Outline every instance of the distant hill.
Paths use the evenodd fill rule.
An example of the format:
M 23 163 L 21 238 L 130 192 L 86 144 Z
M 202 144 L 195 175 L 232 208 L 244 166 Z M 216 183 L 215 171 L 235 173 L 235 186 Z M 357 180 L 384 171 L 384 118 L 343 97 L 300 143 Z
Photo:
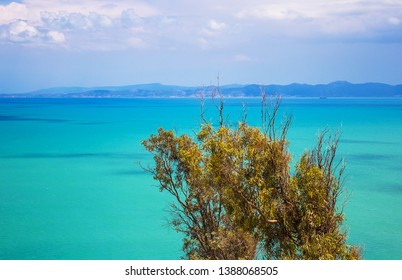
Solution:
M 315 85 L 294 83 L 287 85 L 255 85 L 257 84 L 243 85 L 234 84 L 220 87 L 220 91 L 224 97 L 257 97 L 261 96 L 261 89 L 268 95 L 279 95 L 283 97 L 340 98 L 345 97 L 350 98 L 390 98 L 392 97 L 397 98 L 402 97 L 402 85 L 393 85 L 378 83 L 353 84 L 345 81 L 338 81 L 328 84 L 319 84 Z M 213 91 L 213 87 L 189 87 L 169 85 L 165 85 L 156 83 L 150 84 L 142 84 L 125 86 L 97 87 L 88 88 L 82 87 L 64 87 L 44 89 L 32 92 L 17 94 L 0 94 L 0 97 L 19 97 L 42 98 L 147 98 L 167 98 L 190 97 L 199 97 L 203 91 L 207 97 Z

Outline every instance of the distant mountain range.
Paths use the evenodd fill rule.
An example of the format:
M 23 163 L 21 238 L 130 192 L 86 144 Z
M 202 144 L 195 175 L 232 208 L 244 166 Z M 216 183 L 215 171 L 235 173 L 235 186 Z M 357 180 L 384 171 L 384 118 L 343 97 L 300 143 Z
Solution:
M 277 95 L 285 97 L 341 98 L 343 97 L 366 98 L 398 98 L 402 97 L 402 85 L 392 85 L 380 83 L 374 83 L 354 84 L 342 81 L 338 81 L 328 84 L 319 84 L 315 85 L 294 83 L 287 85 L 258 85 L 254 84 L 246 85 L 240 85 L 236 84 L 221 86 L 220 91 L 223 97 L 260 97 L 262 89 L 267 95 Z M 86 87 L 65 87 L 44 89 L 32 92 L 15 94 L 0 94 L 0 97 L 29 98 L 160 98 L 199 97 L 203 91 L 206 96 L 210 95 L 214 89 L 216 93 L 216 88 L 209 86 L 204 88 L 200 87 L 191 87 L 167 85 L 156 83 L 150 84 L 142 84 L 126 86 L 98 87 L 84 88 Z

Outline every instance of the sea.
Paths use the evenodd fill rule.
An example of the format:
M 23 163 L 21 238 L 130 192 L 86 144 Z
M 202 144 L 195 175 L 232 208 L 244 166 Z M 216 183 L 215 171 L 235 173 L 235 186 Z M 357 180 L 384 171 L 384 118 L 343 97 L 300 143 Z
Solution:
M 169 227 L 169 205 L 171 197 L 158 189 L 158 184 L 142 167 L 152 165 L 152 157 L 140 143 L 161 127 L 174 130 L 178 134 L 186 133 L 193 135 L 200 125 L 200 101 L 196 99 L 173 98 L 169 99 L 86 99 L 82 98 L 70 99 L 13 98 L 0 100 L 0 260 L 175 260 L 183 257 L 182 236 Z M 364 259 L 386 260 L 395 259 L 402 260 L 402 99 L 282 99 L 278 116 L 292 115 L 292 124 L 288 134 L 289 145 L 294 164 L 303 152 L 314 147 L 317 135 L 323 128 L 341 132 L 338 157 L 346 162 L 345 189 L 347 193 L 344 228 L 348 234 L 348 243 L 362 246 Z M 235 126 L 242 117 L 242 103 L 246 109 L 248 123 L 261 127 L 261 99 L 229 99 L 224 99 L 224 114 L 229 125 Z M 206 118 L 217 124 L 217 109 L 213 102 L 207 101 L 205 105 Z

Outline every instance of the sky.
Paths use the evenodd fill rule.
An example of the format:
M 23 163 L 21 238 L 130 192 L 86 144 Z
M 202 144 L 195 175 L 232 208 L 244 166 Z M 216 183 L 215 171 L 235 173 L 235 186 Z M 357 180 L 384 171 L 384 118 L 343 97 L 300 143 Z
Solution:
M 302 83 L 319 84 L 342 80 L 355 83 L 378 82 L 393 84 L 402 84 L 402 0 L 306 0 L 300 1 L 292 0 L 144 0 L 140 1 L 124 0 L 33 0 L 11 1 L 0 0 L 0 93 L 15 93 L 62 86 L 115 86 L 158 82 L 165 84 L 196 86 L 215 84 L 218 74 L 221 84 L 279 84 Z

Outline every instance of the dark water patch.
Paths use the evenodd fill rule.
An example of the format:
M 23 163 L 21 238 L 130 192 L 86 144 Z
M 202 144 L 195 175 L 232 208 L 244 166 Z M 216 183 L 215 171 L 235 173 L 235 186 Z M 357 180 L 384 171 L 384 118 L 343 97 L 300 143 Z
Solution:
M 399 143 L 385 141 L 381 141 L 367 140 L 362 140 L 344 139 L 340 139 L 340 143 L 351 144 L 372 144 L 389 145 L 395 145 Z
M 33 118 L 14 116 L 4 115 L 0 115 L 0 121 L 29 121 L 38 122 L 57 123 L 61 123 L 70 122 L 70 120 L 58 119 L 53 119 L 37 118 Z
M 402 174 L 402 159 L 397 162 L 398 163 L 393 163 L 393 164 L 389 166 L 389 170 L 393 172 L 395 172 L 395 174 Z M 401 179 L 401 183 L 402 185 L 402 181 Z
M 394 103 L 391 101 L 385 100 L 381 100 L 381 102 L 374 102 L 374 100 L 354 99 L 347 99 L 343 100 L 339 99 L 327 99 L 323 100 L 319 99 L 297 99 L 282 99 L 280 103 L 280 108 L 287 107 L 359 107 L 363 108 L 368 107 L 391 107 L 398 108 L 402 107 L 402 103 Z M 262 103 L 260 98 L 256 98 L 252 100 L 246 98 L 244 99 L 239 98 L 229 103 L 227 99 L 224 99 L 225 105 L 232 105 L 237 106 L 242 104 L 243 101 L 246 107 L 261 107 Z M 266 102 L 270 105 L 270 99 Z
M 398 194 L 398 195 L 402 194 L 402 182 L 401 184 L 393 183 L 386 183 L 388 184 L 383 184 L 374 186 L 375 190 L 381 192 L 385 192 Z
M 43 106 L 43 105 L 47 106 L 50 105 L 55 106 L 76 105 L 88 103 L 86 99 L 74 98 L 76 99 L 60 98 L 0 98 L 0 103 L 3 104 L 24 105 L 37 108 L 39 106 Z
M 347 160 L 366 161 L 385 160 L 398 160 L 398 157 L 394 155 L 387 155 L 375 154 L 367 153 L 364 153 L 360 154 L 348 154 L 344 156 Z
M 132 168 L 134 169 L 119 170 L 112 172 L 112 175 L 121 176 L 131 176 L 146 175 L 148 174 L 146 170 L 138 169 L 136 169 Z
M 105 122 L 79 122 L 75 124 L 82 125 L 103 125 L 108 123 Z
M 148 155 L 144 153 L 134 153 L 130 154 L 120 153 L 27 153 L 21 155 L 1 156 L 1 158 L 7 158 L 30 159 L 70 159 L 93 158 L 99 158 L 120 159 L 143 159 Z

